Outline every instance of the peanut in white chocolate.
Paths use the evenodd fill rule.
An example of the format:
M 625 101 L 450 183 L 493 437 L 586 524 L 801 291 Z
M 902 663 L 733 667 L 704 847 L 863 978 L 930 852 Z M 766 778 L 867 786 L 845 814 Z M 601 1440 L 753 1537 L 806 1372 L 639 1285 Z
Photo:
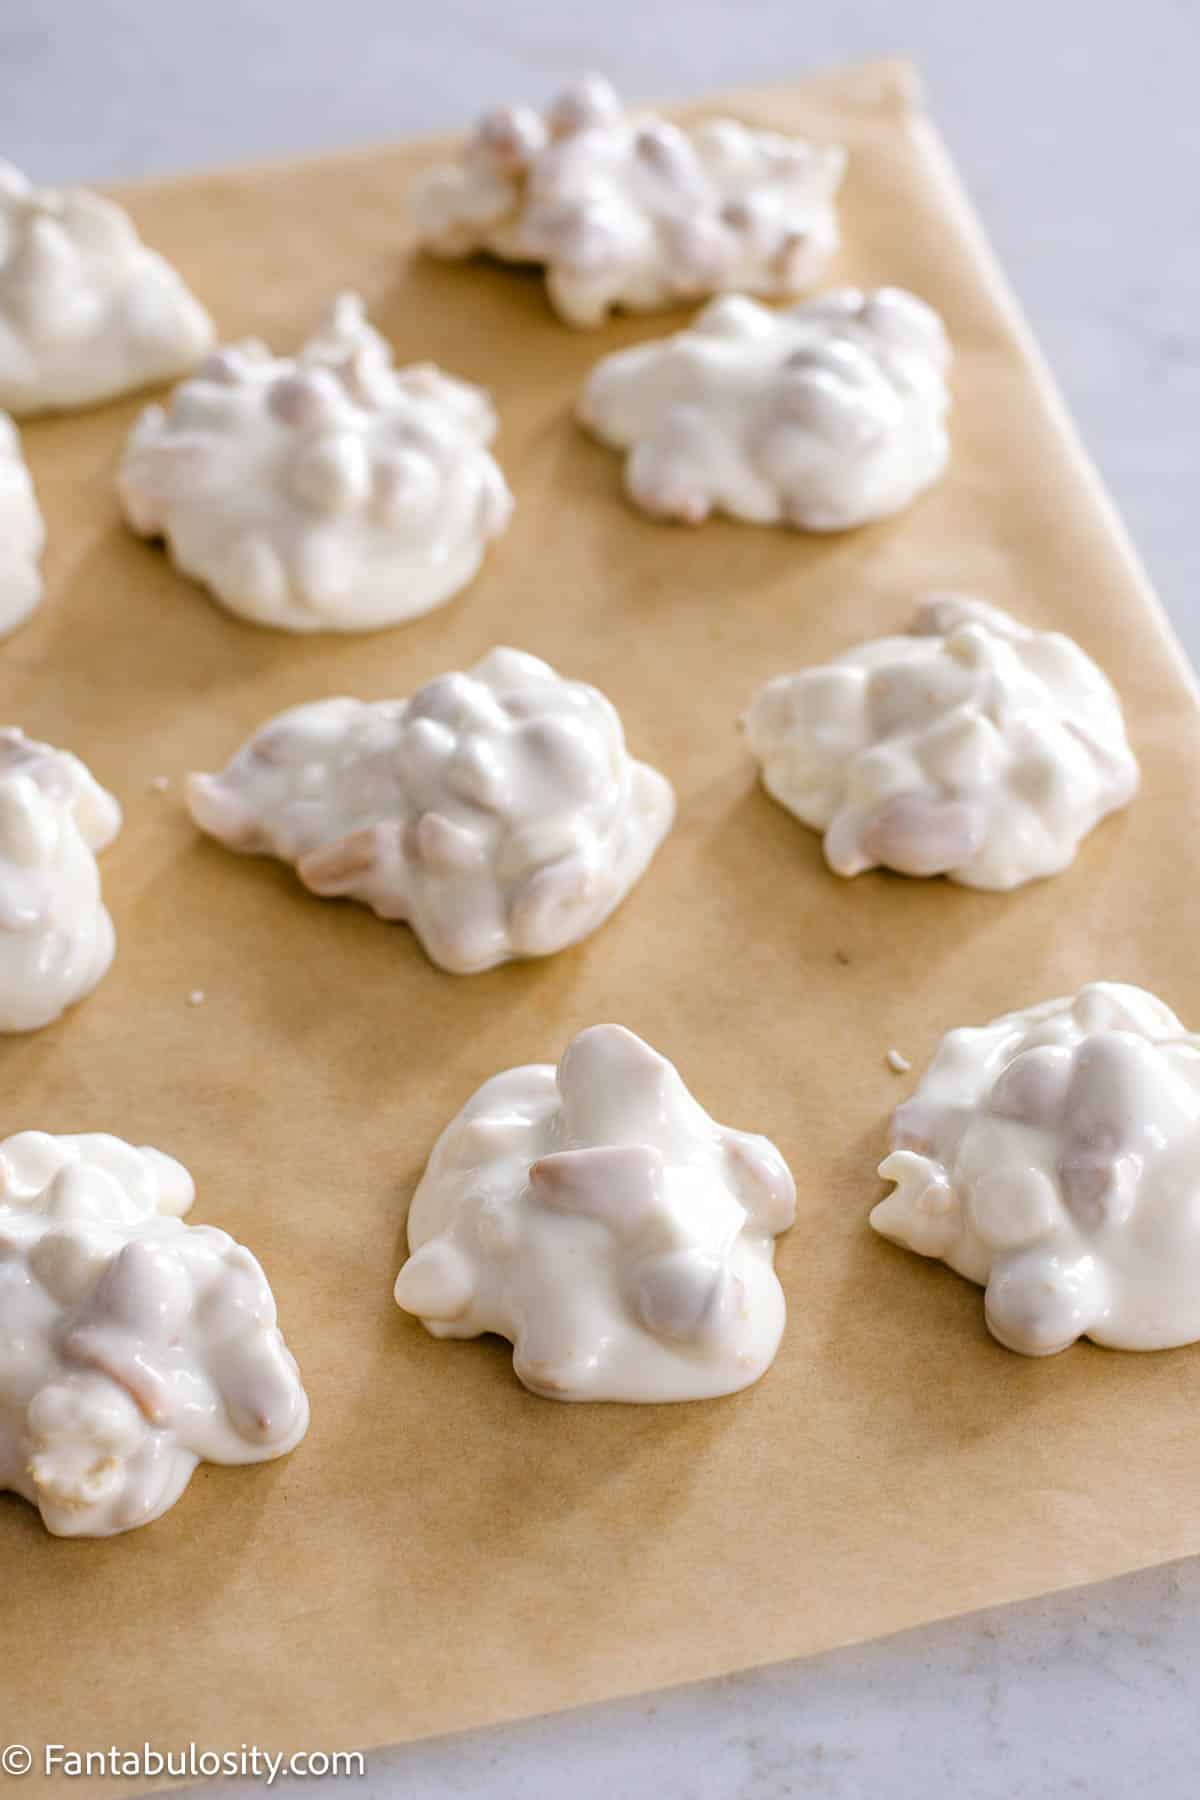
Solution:
M 512 512 L 512 497 L 487 446 L 497 426 L 487 395 L 425 363 L 395 370 L 387 344 L 369 325 L 357 295 L 342 294 L 296 358 L 276 358 L 255 340 L 215 350 L 164 407 L 148 407 L 129 438 L 118 478 L 122 504 L 131 527 L 144 536 L 165 538 L 178 567 L 204 584 L 232 611 L 261 624 L 297 631 L 370 629 L 412 618 L 446 601 L 476 575 L 488 543 L 504 531 Z
M 840 146 L 822 147 L 720 118 L 683 129 L 651 115 L 627 117 L 609 83 L 595 75 L 583 78 L 552 101 L 544 117 L 524 105 L 501 107 L 484 116 L 458 160 L 425 170 L 413 188 L 412 207 L 422 247 L 438 256 L 464 257 L 482 249 L 511 262 L 544 264 L 550 301 L 565 320 L 577 326 L 599 326 L 613 308 L 645 312 L 732 288 L 780 298 L 813 286 L 839 241 L 834 199 L 846 161 Z
M 121 808 L 74 755 L 27 738 L 18 728 L 0 729 L 0 1032 L 22 1032 L 45 1027 L 93 989 L 110 967 L 115 949 L 114 924 L 103 902 L 96 856 L 114 840 L 121 825 Z
M 113 202 L 85 189 L 35 189 L 15 168 L 0 162 L 0 406 L 19 416 L 86 406 L 182 373 L 196 362 L 212 342 L 212 321 L 164 259 L 142 244 L 128 216 Z
M 471 973 L 517 957 L 548 955 L 595 931 L 642 874 L 673 820 L 674 794 L 661 774 L 628 756 L 619 718 L 605 696 L 584 684 L 565 680 L 537 658 L 500 647 L 469 671 L 437 676 L 404 701 L 329 700 L 293 709 L 262 726 L 221 775 L 193 774 L 187 800 L 196 824 L 235 850 L 270 852 L 294 864 L 302 881 L 316 894 L 360 899 L 385 919 L 408 921 L 432 960 L 455 973 Z
M 787 1165 L 768 1139 L 717 1125 L 688 1091 L 674 1066 L 623 1027 L 602 1024 L 580 1032 L 558 1063 L 513 1069 L 488 1081 L 440 1136 L 409 1212 L 409 1256 L 396 1281 L 396 1301 L 438 1337 L 469 1337 L 495 1330 L 513 1341 L 514 1372 L 534 1393 L 561 1400 L 672 1401 L 729 1394 L 758 1379 L 774 1358 L 785 1320 L 784 1298 L 773 1268 L 774 1239 L 794 1222 L 795 1188 Z
M 175 1503 L 200 1460 L 244 1464 L 284 1455 L 303 1437 L 309 1408 L 294 1362 L 278 1330 L 273 1296 L 257 1260 L 223 1231 L 183 1224 L 195 1192 L 188 1172 L 167 1155 L 101 1134 L 62 1138 L 29 1130 L 0 1142 L 0 1287 L 6 1330 L 0 1338 L 0 1486 L 20 1493 L 38 1507 L 48 1530 L 60 1535 L 106 1536 L 148 1523 Z
M 626 453 L 625 484 L 631 500 L 652 517 L 695 525 L 719 511 L 749 523 L 786 525 L 819 532 L 847 529 L 899 511 L 939 477 L 946 465 L 949 351 L 941 321 L 925 303 L 899 290 L 840 290 L 778 312 L 739 294 L 713 300 L 683 332 L 607 356 L 591 371 L 576 409 L 580 422 L 603 442 Z
M 744 723 L 767 790 L 807 825 L 823 833 L 826 861 L 837 874 L 850 877 L 879 866 L 918 878 L 943 874 L 972 887 L 1004 889 L 1066 869 L 1084 837 L 1108 814 L 1126 805 L 1137 790 L 1138 774 L 1116 693 L 1078 645 L 1060 634 L 1035 632 L 979 601 L 943 595 L 922 605 L 910 634 L 871 642 L 823 666 L 774 679 L 758 692 Z
M 985 1288 L 985 1317 L 995 1338 L 1028 1356 L 1054 1354 L 1085 1335 L 1102 1344 L 1127 1349 L 1163 1348 L 1200 1339 L 1200 1234 L 1194 1201 L 1200 1181 L 1200 1042 L 1156 996 L 1124 984 L 1097 982 L 1077 994 L 948 1034 L 914 1094 L 893 1116 L 890 1152 L 879 1172 L 896 1186 L 870 1215 L 876 1231 L 921 1254 L 936 1257 Z
M 5 413 L 0 412 L 0 638 L 17 628 L 33 613 L 42 599 L 41 557 L 45 542 L 45 528 L 15 426 Z

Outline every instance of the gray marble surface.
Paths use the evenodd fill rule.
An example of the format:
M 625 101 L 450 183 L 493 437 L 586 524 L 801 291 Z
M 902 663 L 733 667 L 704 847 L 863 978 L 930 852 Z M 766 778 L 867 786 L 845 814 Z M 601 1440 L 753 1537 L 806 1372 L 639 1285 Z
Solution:
M 678 94 L 794 74 L 826 63 L 904 50 L 918 58 L 938 120 L 1089 443 L 1192 658 L 1200 661 L 1200 533 L 1195 526 L 1196 411 L 1200 406 L 1200 111 L 1196 106 L 1200 13 L 1194 0 L 1014 0 L 990 7 L 960 0 L 661 0 L 583 5 L 577 0 L 336 0 L 0 0 L 0 150 L 41 179 L 126 177 L 367 142 L 462 122 L 494 98 L 540 95 L 584 66 L 602 68 L 631 94 Z M 820 1796 L 882 1800 L 1193 1799 L 1199 1783 L 1200 1564 L 1188 1563 L 766 1672 L 371 1757 L 365 1790 L 373 1796 L 520 1800 Z M 327 1800 L 344 1784 L 307 1782 Z

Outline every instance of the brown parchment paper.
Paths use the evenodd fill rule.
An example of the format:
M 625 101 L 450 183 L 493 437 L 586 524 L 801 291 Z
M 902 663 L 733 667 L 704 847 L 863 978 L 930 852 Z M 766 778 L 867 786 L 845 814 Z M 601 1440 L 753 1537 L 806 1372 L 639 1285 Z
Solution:
M 682 322 L 659 316 L 578 335 L 553 319 L 536 276 L 407 258 L 402 191 L 430 143 L 144 187 L 125 196 L 147 238 L 180 265 L 228 334 L 296 346 L 335 287 L 358 286 L 401 359 L 432 358 L 492 389 L 504 424 L 497 451 L 519 499 L 514 524 L 467 593 L 429 618 L 367 638 L 305 640 L 237 623 L 120 524 L 113 465 L 140 401 L 30 426 L 24 436 L 49 525 L 48 597 L 40 616 L 0 651 L 0 714 L 82 754 L 125 803 L 128 823 L 103 867 L 120 953 L 96 994 L 56 1027 L 0 1046 L 3 1129 L 109 1130 L 182 1157 L 199 1182 L 194 1218 L 228 1227 L 262 1257 L 313 1402 L 312 1431 L 290 1460 L 249 1470 L 202 1469 L 174 1511 L 150 1528 L 103 1542 L 52 1540 L 23 1501 L 0 1499 L 0 1737 L 76 1746 L 336 1748 L 402 1740 L 799 1655 L 1200 1550 L 1200 1351 L 1128 1356 L 1082 1345 L 1054 1361 L 1028 1362 L 989 1341 L 976 1288 L 877 1239 L 867 1228 L 888 1111 L 912 1088 L 884 1065 L 893 1044 L 923 1067 L 942 1032 L 1107 976 L 1145 984 L 1200 1021 L 1191 907 L 1200 873 L 1200 717 L 1187 671 L 1008 296 L 902 64 L 725 97 L 744 119 L 849 145 L 838 278 L 909 285 L 943 310 L 956 348 L 954 460 L 943 484 L 897 520 L 827 540 L 716 521 L 695 532 L 649 523 L 622 501 L 618 460 L 572 425 L 571 399 L 594 357 Z M 778 1248 L 790 1322 L 776 1365 L 736 1399 L 673 1407 L 559 1406 L 523 1392 L 501 1342 L 436 1343 L 391 1302 L 408 1198 L 437 1131 L 486 1076 L 515 1063 L 555 1058 L 572 1032 L 601 1019 L 622 1020 L 674 1059 L 716 1118 L 772 1136 L 798 1176 L 799 1222 Z M 281 866 L 237 858 L 197 837 L 180 806 L 184 772 L 218 765 L 268 713 L 326 694 L 395 695 L 500 641 L 530 649 L 614 697 L 634 751 L 670 773 L 680 820 L 643 882 L 603 931 L 555 959 L 464 979 L 433 969 L 408 933 L 353 905 L 316 902 Z M 1142 798 L 1091 837 L 1067 874 L 1003 897 L 874 873 L 847 884 L 826 872 L 817 839 L 761 794 L 734 722 L 760 681 L 904 624 L 923 590 L 974 589 L 1032 623 L 1070 631 L 1119 682 L 1145 777 Z

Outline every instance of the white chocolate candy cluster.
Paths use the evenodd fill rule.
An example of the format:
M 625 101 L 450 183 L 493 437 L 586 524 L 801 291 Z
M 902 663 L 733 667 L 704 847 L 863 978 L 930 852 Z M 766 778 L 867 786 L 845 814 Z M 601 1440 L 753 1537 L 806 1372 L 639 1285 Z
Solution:
M 1066 869 L 1082 840 L 1106 815 L 1128 803 L 1138 786 L 1138 768 L 1127 741 L 1119 700 L 1105 677 L 1072 640 L 1056 632 L 1034 632 L 980 601 L 944 595 L 922 605 L 910 634 L 873 641 L 825 665 L 771 681 L 757 694 L 744 723 L 767 790 L 807 825 L 824 833 L 825 860 L 836 873 L 849 877 L 880 865 L 914 877 L 942 874 L 976 888 L 1005 889 Z
M 29 471 L 24 459 L 18 434 L 11 420 L 0 411 L 0 637 L 8 634 L 27 619 L 42 599 L 40 560 L 45 541 L 45 530 Z
M 487 445 L 497 426 L 487 394 L 426 364 L 394 369 L 388 344 L 367 324 L 359 297 L 344 293 L 297 357 L 279 358 L 254 339 L 216 351 L 163 407 L 148 407 L 130 437 L 118 479 L 128 523 L 143 536 L 164 536 L 179 568 L 207 586 L 230 611 L 263 625 L 298 631 L 373 629 L 417 616 L 448 600 L 476 575 L 486 546 L 509 522 L 513 500 Z
M 102 898 L 96 855 L 112 842 L 122 825 L 120 807 L 73 754 L 26 738 L 20 730 L 0 729 L 0 1032 L 22 1032 L 43 1027 L 92 990 L 110 968 L 115 948 L 113 925 Z
M 0 1489 L 14 1489 L 38 1507 L 49 1531 L 62 1536 L 106 1536 L 145 1524 L 165 1512 L 182 1493 L 199 1461 L 247 1464 L 282 1456 L 299 1443 L 308 1425 L 308 1404 L 295 1364 L 277 1328 L 274 1296 L 256 1259 L 222 1230 L 182 1223 L 195 1194 L 189 1172 L 168 1156 L 106 1135 L 56 1136 L 28 1130 L 0 1142 Z
M 1028 1355 L 1053 1355 L 1084 1335 L 1107 1346 L 1139 1350 L 1166 1348 L 1200 1339 L 1200 1042 L 1154 995 L 1132 986 L 1096 982 L 1079 993 L 1000 1018 L 987 1027 L 950 1031 L 914 1095 L 894 1115 L 891 1152 L 879 1172 L 897 1187 L 871 1213 L 875 1230 L 922 1255 L 938 1258 L 986 1289 L 987 1326 L 1002 1344 Z
M 385 919 L 407 921 L 432 960 L 456 974 L 480 971 L 516 957 L 548 955 L 590 934 L 639 879 L 672 822 L 675 798 L 666 778 L 628 755 L 618 714 L 598 690 L 560 677 L 539 658 L 498 647 L 467 672 L 442 675 L 403 700 L 368 703 L 344 697 L 296 707 L 263 725 L 220 775 L 193 775 L 187 801 L 197 825 L 236 850 L 271 853 L 294 865 L 314 893 L 358 898 Z
M 574 326 L 600 326 L 612 308 L 643 312 L 734 289 L 778 297 L 795 295 L 814 285 L 839 242 L 834 197 L 845 166 L 845 152 L 720 118 L 682 129 L 653 115 L 626 116 L 609 83 L 592 75 L 562 93 L 543 116 L 525 106 L 503 106 L 482 119 L 459 162 L 433 166 L 415 184 L 412 206 L 423 248 L 451 258 L 486 250 L 505 261 L 544 264 L 550 302 Z
M 774 1238 L 794 1223 L 795 1189 L 788 1167 L 768 1139 L 717 1125 L 690 1094 L 674 1066 L 626 1029 L 610 1023 L 580 1032 L 558 1064 L 517 1067 L 488 1080 L 442 1133 L 412 1203 L 407 1230 L 411 1255 L 396 1280 L 395 1298 L 436 1336 L 466 1338 L 493 1331 L 513 1341 L 515 1374 L 533 1392 L 559 1400 L 678 1401 L 726 1395 L 757 1381 L 774 1359 L 786 1318 L 785 1298 L 773 1268 Z
M 902 290 L 885 288 L 866 294 L 854 289 L 838 289 L 800 306 L 776 312 L 738 294 L 712 301 L 685 330 L 602 358 L 588 378 L 577 409 L 579 421 L 603 442 L 627 453 L 624 483 L 633 502 L 653 516 L 697 525 L 715 511 L 749 522 L 828 532 L 855 527 L 902 510 L 941 475 L 948 459 L 946 380 L 950 354 L 942 323 L 930 306 Z
M 180 374 L 194 364 L 214 340 L 212 322 L 169 263 L 142 243 L 129 217 L 114 203 L 84 189 L 36 190 L 16 169 L 0 162 L 0 406 L 18 415 L 87 406 Z

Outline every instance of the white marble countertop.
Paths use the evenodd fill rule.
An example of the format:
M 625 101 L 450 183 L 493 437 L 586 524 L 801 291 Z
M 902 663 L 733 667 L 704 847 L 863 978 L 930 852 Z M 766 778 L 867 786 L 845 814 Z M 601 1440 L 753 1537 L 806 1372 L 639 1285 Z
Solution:
M 1200 530 L 1195 528 L 1196 409 L 1200 408 L 1200 241 L 1195 228 L 1200 152 L 1194 81 L 1200 57 L 1200 12 L 1190 0 L 1144 0 L 1135 10 L 1091 0 L 1016 0 L 992 8 L 951 0 L 839 0 L 817 9 L 789 0 L 524 1 L 406 0 L 203 0 L 0 0 L 0 151 L 39 178 L 118 178 L 374 141 L 463 122 L 495 98 L 540 95 L 581 68 L 601 67 L 629 93 L 692 93 L 902 49 L 920 62 L 937 118 L 1083 431 L 1193 660 L 1200 661 Z M 940 1800 L 1192 1799 L 1195 1793 L 1200 1654 L 1200 1564 L 1189 1562 L 1052 1599 L 979 1615 L 794 1665 L 371 1757 L 358 1793 L 409 1799 L 600 1800 L 653 1794 L 657 1800 L 782 1800 L 782 1796 Z M 345 1783 L 308 1781 L 305 1791 L 329 1800 Z

